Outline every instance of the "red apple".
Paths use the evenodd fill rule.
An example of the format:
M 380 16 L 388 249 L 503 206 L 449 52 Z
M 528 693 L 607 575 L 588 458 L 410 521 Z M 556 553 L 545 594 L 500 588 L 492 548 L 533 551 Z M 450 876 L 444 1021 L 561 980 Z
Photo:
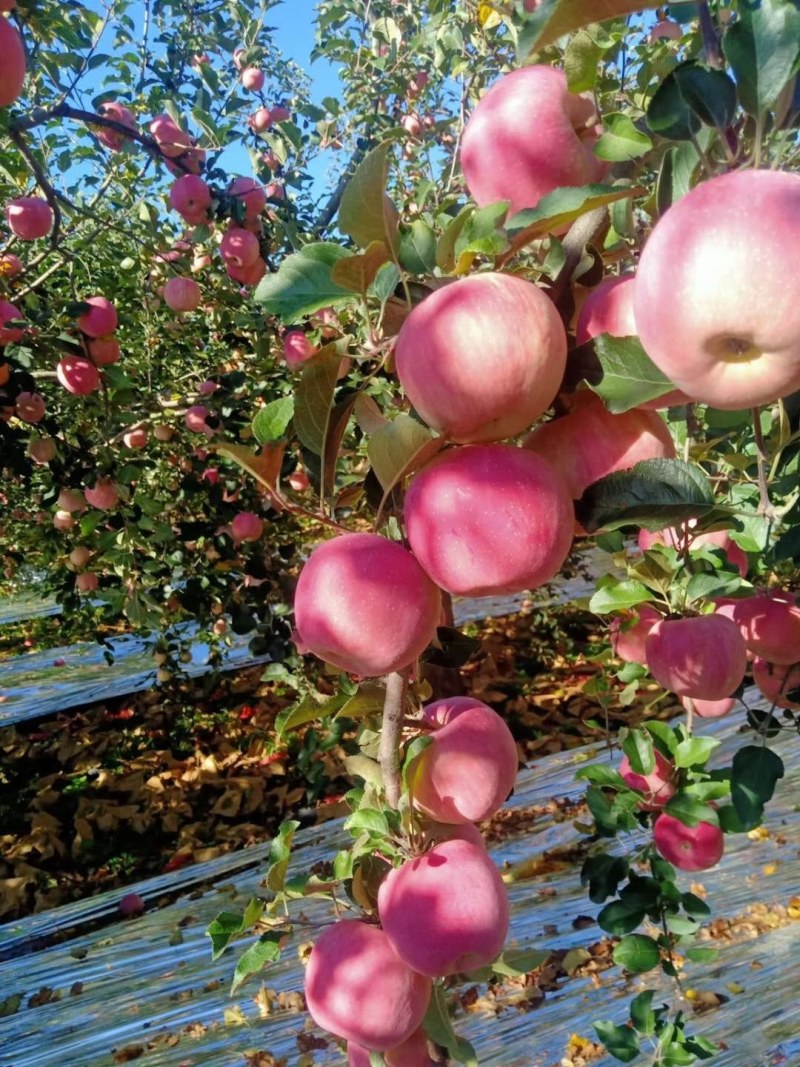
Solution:
M 161 424 L 156 424 L 153 429 L 153 437 L 160 442 L 167 442 L 171 440 L 174 435 L 174 431 L 171 427 Z
M 170 206 L 192 225 L 199 225 L 206 221 L 212 202 L 212 195 L 209 186 L 199 177 L 193 174 L 184 174 L 171 185 L 169 193 L 169 200 Z
M 341 920 L 324 931 L 316 940 L 305 972 L 304 989 L 307 1007 L 314 1021 L 321 1027 L 337 1036 L 361 1045 L 370 1050 L 384 1051 L 402 1044 L 419 1028 L 426 1012 L 431 992 L 430 979 L 414 971 L 399 958 L 384 931 L 356 920 Z
M 197 282 L 190 278 L 182 277 L 174 277 L 167 280 L 163 288 L 163 298 L 168 307 L 177 312 L 187 312 L 195 310 L 199 305 L 202 299 L 202 291 Z
M 116 486 L 110 478 L 98 478 L 94 487 L 84 487 L 84 495 L 89 505 L 100 510 L 110 510 L 116 507 L 119 501 L 119 497 Z
M 800 175 L 770 170 L 737 170 L 703 182 L 674 204 L 659 220 L 646 244 L 639 263 L 634 299 L 637 332 L 652 361 L 691 398 L 724 409 L 743 409 L 773 402 L 800 387 Z M 757 290 L 753 286 L 753 259 L 756 249 L 760 257 Z
M 688 544 L 689 551 L 696 547 L 705 545 L 722 549 L 729 563 L 738 569 L 741 576 L 745 578 L 750 564 L 746 553 L 731 539 L 730 532 L 725 529 L 698 534 L 692 534 L 692 526 L 696 524 L 696 520 L 689 520 L 685 527 L 669 528 L 653 532 L 641 529 L 638 535 L 638 546 L 643 552 L 656 544 L 665 544 L 680 550 L 684 544 Z
M 655 846 L 660 855 L 679 870 L 694 871 L 706 870 L 716 865 L 721 859 L 724 849 L 724 835 L 719 827 L 707 822 L 702 821 L 691 827 L 685 824 L 675 817 L 664 812 L 659 815 L 654 822 L 653 833 Z
M 138 427 L 123 434 L 123 442 L 126 447 L 132 449 L 139 449 L 145 447 L 148 442 L 148 432 L 146 427 Z
M 56 503 L 59 509 L 68 513 L 79 512 L 86 509 L 86 502 L 82 493 L 78 491 L 66 488 L 60 490 Z
M 56 374 L 59 381 L 66 390 L 74 395 L 87 395 L 97 390 L 100 384 L 100 375 L 95 365 L 83 356 L 66 356 L 59 361 L 56 367 Z
M 419 117 L 415 114 L 407 114 L 402 117 L 401 121 L 401 125 L 410 136 L 417 139 L 422 134 L 423 126 Z
M 590 99 L 569 93 L 565 73 L 555 67 L 534 65 L 523 67 L 501 77 L 485 94 L 474 109 L 464 129 L 461 150 L 461 163 L 469 193 L 480 207 L 502 200 L 510 201 L 510 215 L 535 206 L 541 198 L 561 186 L 580 186 L 599 181 L 606 171 L 606 165 L 594 155 L 593 148 L 600 130 L 594 104 Z
M 263 186 L 254 179 L 246 177 L 240 177 L 233 180 L 228 187 L 228 193 L 243 203 L 245 210 L 244 218 L 248 221 L 252 221 L 258 218 L 266 205 L 267 197 Z
M 779 664 L 771 663 L 760 657 L 755 657 L 752 665 L 754 682 L 761 693 L 769 703 L 781 708 L 796 711 L 800 710 L 800 702 L 791 699 L 791 695 L 800 691 L 800 663 L 788 664 Z M 796 652 L 800 658 L 800 648 Z
M 111 365 L 119 360 L 121 353 L 119 342 L 113 337 L 99 337 L 97 338 L 90 338 L 87 345 L 90 357 L 96 366 L 100 366 Z
M 272 116 L 269 109 L 262 106 L 255 111 L 247 120 L 250 128 L 256 132 L 263 132 L 269 129 L 272 124 Z
M 80 593 L 87 593 L 96 590 L 98 586 L 98 578 L 96 574 L 92 572 L 85 572 L 75 576 L 75 588 Z
M 433 638 L 440 618 L 441 600 L 439 591 L 424 573 L 414 557 L 399 544 L 370 533 L 343 534 L 315 547 L 301 571 L 295 595 L 295 624 L 302 647 L 342 670 L 365 676 L 378 676 L 407 667 L 420 655 Z
M 115 307 L 105 296 L 92 296 L 81 301 L 90 307 L 78 317 L 77 322 L 79 329 L 88 336 L 94 338 L 103 337 L 112 333 L 116 330 L 118 323 L 118 315 Z
M 70 552 L 68 558 L 71 565 L 78 570 L 82 570 L 88 563 L 92 555 L 92 550 L 86 546 L 78 545 Z
M 34 240 L 48 235 L 52 227 L 54 219 L 53 210 L 47 201 L 39 197 L 19 197 L 8 202 L 5 209 L 7 222 L 12 232 L 22 240 Z
M 653 627 L 645 642 L 645 651 L 648 668 L 655 679 L 664 687 L 677 695 L 708 700 L 719 700 L 728 697 L 737 689 L 744 677 L 747 665 L 747 651 L 739 629 L 730 619 L 718 613 L 708 615 L 662 620 Z
M 291 120 L 291 111 L 283 105 L 275 105 L 270 112 L 272 123 L 274 124 Z
M 408 539 L 415 556 L 438 586 L 457 596 L 485 596 L 518 592 L 544 584 L 557 575 L 571 548 L 575 514 L 565 483 L 547 461 L 529 451 L 509 445 L 476 445 L 444 451 L 415 476 L 407 490 L 404 511 Z
M 237 514 L 231 522 L 231 533 L 234 541 L 239 543 L 259 540 L 263 534 L 264 526 L 263 520 L 253 512 L 245 511 Z
M 52 438 L 46 437 L 47 438 L 32 439 L 28 447 L 28 454 L 33 461 L 40 465 L 44 465 L 50 462 L 56 457 L 57 451 L 56 441 Z
M 23 339 L 25 332 L 25 327 L 13 327 L 6 324 L 18 320 L 24 320 L 24 315 L 16 306 L 7 301 L 0 299 L 0 347 L 13 343 L 18 343 Z
M 11 22 L 4 17 L 0 16 L 0 55 L 2 59 L 0 66 L 0 107 L 5 107 L 15 102 L 22 92 L 26 70 L 25 51 L 20 34 Z
M 636 663 L 647 666 L 645 650 L 646 639 L 652 629 L 663 617 L 660 612 L 649 604 L 641 604 L 632 612 L 633 624 L 624 629 L 619 619 L 612 620 L 611 627 L 611 641 L 613 654 L 625 662 Z
M 116 102 L 108 102 L 100 105 L 100 113 L 105 117 L 128 127 L 134 132 L 137 128 L 136 121 L 132 113 L 124 106 Z M 113 151 L 119 151 L 127 139 L 123 133 L 107 127 L 97 127 L 94 132 L 100 142 Z
M 690 700 L 694 711 L 700 718 L 716 718 L 721 717 L 729 713 L 735 706 L 737 702 L 735 698 L 730 697 L 717 700 L 706 700 L 684 697 L 681 701 L 684 707 L 688 709 Z
M 643 794 L 644 798 L 640 806 L 645 810 L 656 810 L 664 806 L 675 794 L 676 790 L 674 782 L 675 768 L 671 761 L 655 749 L 654 754 L 655 764 L 654 769 L 646 775 L 634 772 L 627 755 L 623 755 L 619 769 L 619 773 L 627 785 L 632 789 Z
M 46 406 L 44 398 L 40 394 L 25 391 L 18 394 L 16 399 L 15 410 L 15 414 L 20 420 L 30 424 L 38 424 L 44 416 L 46 411 Z
M 243 285 L 248 286 L 256 285 L 266 273 L 266 263 L 262 257 L 258 256 L 253 263 L 242 267 L 238 267 L 229 262 L 226 265 L 226 269 L 229 276 Z
M 553 304 L 541 289 L 523 279 L 500 273 L 477 274 L 435 290 L 414 308 L 404 322 L 397 339 L 396 362 L 398 377 L 411 403 L 429 425 L 459 442 L 492 441 L 514 436 L 531 425 L 551 405 L 562 379 L 566 362 L 566 334 Z
M 294 368 L 303 364 L 316 355 L 318 350 L 314 346 L 302 330 L 290 330 L 284 335 L 283 346 L 283 357 L 289 367 Z
M 432 742 L 415 761 L 412 782 L 414 803 L 431 818 L 443 823 L 478 822 L 489 818 L 499 810 L 515 783 L 518 764 L 516 743 L 505 721 L 488 705 L 469 697 L 451 697 L 428 704 L 424 710 L 425 721 L 434 727 Z
M 255 263 L 260 254 L 260 248 L 257 236 L 244 228 L 233 226 L 223 236 L 220 246 L 220 252 L 228 267 L 245 268 Z
M 538 426 L 525 438 L 524 447 L 546 458 L 563 478 L 573 499 L 579 499 L 590 485 L 612 472 L 631 468 L 644 459 L 675 457 L 675 447 L 668 426 L 657 412 L 635 408 L 620 414 L 611 414 L 598 396 L 588 389 L 576 394 L 573 409 L 565 415 Z
M 207 421 L 210 414 L 209 410 L 203 405 L 193 405 L 187 409 L 184 417 L 185 425 L 191 432 L 202 433 L 208 436 L 213 435 L 213 430 L 208 426 Z
M 55 513 L 53 519 L 53 526 L 56 530 L 65 531 L 72 529 L 75 525 L 76 521 L 72 514 L 68 511 L 59 509 Z
M 758 594 L 732 603 L 731 616 L 740 629 L 748 651 L 772 663 L 781 664 L 792 664 L 800 660 L 800 608 L 791 596 L 785 597 L 779 592 Z
M 281 201 L 285 200 L 285 189 L 282 184 L 272 181 L 265 186 L 265 194 L 268 199 Z
M 242 71 L 241 76 L 241 81 L 244 88 L 257 93 L 263 89 L 265 78 L 264 72 L 255 66 L 249 66 Z
M 298 470 L 291 474 L 287 480 L 290 487 L 296 492 L 305 492 L 310 486 L 310 482 L 307 474 L 302 470 Z
M 402 960 L 419 973 L 435 977 L 473 970 L 490 964 L 501 952 L 508 932 L 509 906 L 507 892 L 497 869 L 484 849 L 462 840 L 454 839 L 439 844 L 422 855 L 408 860 L 386 876 L 378 891 L 378 908 L 382 927 Z
M 176 159 L 191 151 L 195 147 L 195 142 L 189 133 L 179 127 L 169 114 L 163 113 L 155 116 L 151 121 L 149 129 L 163 156 L 169 159 Z

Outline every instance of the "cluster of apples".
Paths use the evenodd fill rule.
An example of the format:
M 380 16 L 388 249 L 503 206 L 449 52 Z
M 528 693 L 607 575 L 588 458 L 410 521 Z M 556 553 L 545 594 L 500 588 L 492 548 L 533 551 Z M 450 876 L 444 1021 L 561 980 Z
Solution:
M 99 367 L 117 362 L 120 357 L 120 344 L 114 335 L 118 326 L 118 314 L 114 304 L 101 294 L 85 298 L 86 309 L 77 319 L 77 326 L 81 333 L 86 355 L 67 355 L 58 362 L 56 369 L 57 378 L 64 388 L 73 395 L 87 395 L 97 390 L 101 382 Z
M 385 1063 L 405 1067 L 428 1067 L 430 1059 L 421 1025 L 430 999 L 432 978 L 467 972 L 488 965 L 499 955 L 507 935 L 510 904 L 501 878 L 474 823 L 493 816 L 514 784 L 517 767 L 517 748 L 507 725 L 490 707 L 474 699 L 462 697 L 437 701 L 424 708 L 424 723 L 432 732 L 432 741 L 413 762 L 409 790 L 415 808 L 433 822 L 426 824 L 427 846 L 387 872 L 377 892 L 377 914 L 380 927 L 352 919 L 341 920 L 318 936 L 304 977 L 307 1007 L 318 1025 L 347 1041 L 350 1067 L 369 1063 L 369 1051 L 385 1052 Z

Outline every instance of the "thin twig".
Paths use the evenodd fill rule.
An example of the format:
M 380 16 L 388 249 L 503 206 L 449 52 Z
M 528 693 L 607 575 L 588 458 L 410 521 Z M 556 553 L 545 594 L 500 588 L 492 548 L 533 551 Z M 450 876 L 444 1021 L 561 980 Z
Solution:
M 401 792 L 400 757 L 399 749 L 407 697 L 409 668 L 387 674 L 385 681 L 386 688 L 383 711 L 379 758 L 383 777 L 387 803 L 393 810 L 398 808 Z
M 751 409 L 757 454 L 757 461 L 759 496 L 760 500 L 759 507 L 759 513 L 771 520 L 775 518 L 775 513 L 770 499 L 766 468 L 766 463 L 768 456 L 760 420 L 760 410 L 757 406 Z

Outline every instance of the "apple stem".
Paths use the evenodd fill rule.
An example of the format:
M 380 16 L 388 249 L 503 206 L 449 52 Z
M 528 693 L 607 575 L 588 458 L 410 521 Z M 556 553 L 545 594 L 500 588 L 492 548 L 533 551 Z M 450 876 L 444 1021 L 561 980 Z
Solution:
M 770 500 L 766 469 L 767 452 L 760 420 L 760 411 L 757 406 L 751 409 L 757 454 L 757 463 L 759 494 L 760 500 L 758 512 L 771 521 L 776 516 Z
M 400 762 L 399 749 L 407 699 L 409 668 L 389 673 L 385 678 L 385 693 L 379 754 L 379 761 L 382 771 L 387 803 L 392 809 L 397 809 L 400 800 L 401 790 Z

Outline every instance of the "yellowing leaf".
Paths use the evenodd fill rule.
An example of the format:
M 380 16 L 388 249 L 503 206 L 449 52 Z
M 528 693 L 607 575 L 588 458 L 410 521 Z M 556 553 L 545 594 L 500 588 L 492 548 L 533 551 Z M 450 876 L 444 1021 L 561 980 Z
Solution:
M 478 7 L 477 18 L 478 24 L 484 29 L 491 29 L 496 27 L 502 20 L 500 15 L 489 3 L 480 3 Z
M 625 16 L 644 10 L 654 9 L 663 6 L 661 0 L 543 0 L 531 19 L 527 21 L 519 36 L 518 51 L 521 59 L 535 49 L 539 50 L 565 36 L 592 23 L 598 23 Z M 679 4 L 688 0 L 678 0 Z
M 379 268 L 390 259 L 390 253 L 382 239 L 371 242 L 364 253 L 339 260 L 332 269 L 331 276 L 335 284 L 360 293 L 365 294 L 377 275 Z
M 438 441 L 429 429 L 407 414 L 402 413 L 393 420 L 380 427 L 371 438 L 368 445 L 368 456 L 373 469 L 385 493 L 389 493 L 394 486 L 410 468 L 416 457 L 433 443 Z
M 231 459 L 256 478 L 259 483 L 274 491 L 280 469 L 286 444 L 281 443 L 264 447 L 260 453 L 254 452 L 245 446 L 224 443 L 215 446 L 216 451 L 221 455 Z

